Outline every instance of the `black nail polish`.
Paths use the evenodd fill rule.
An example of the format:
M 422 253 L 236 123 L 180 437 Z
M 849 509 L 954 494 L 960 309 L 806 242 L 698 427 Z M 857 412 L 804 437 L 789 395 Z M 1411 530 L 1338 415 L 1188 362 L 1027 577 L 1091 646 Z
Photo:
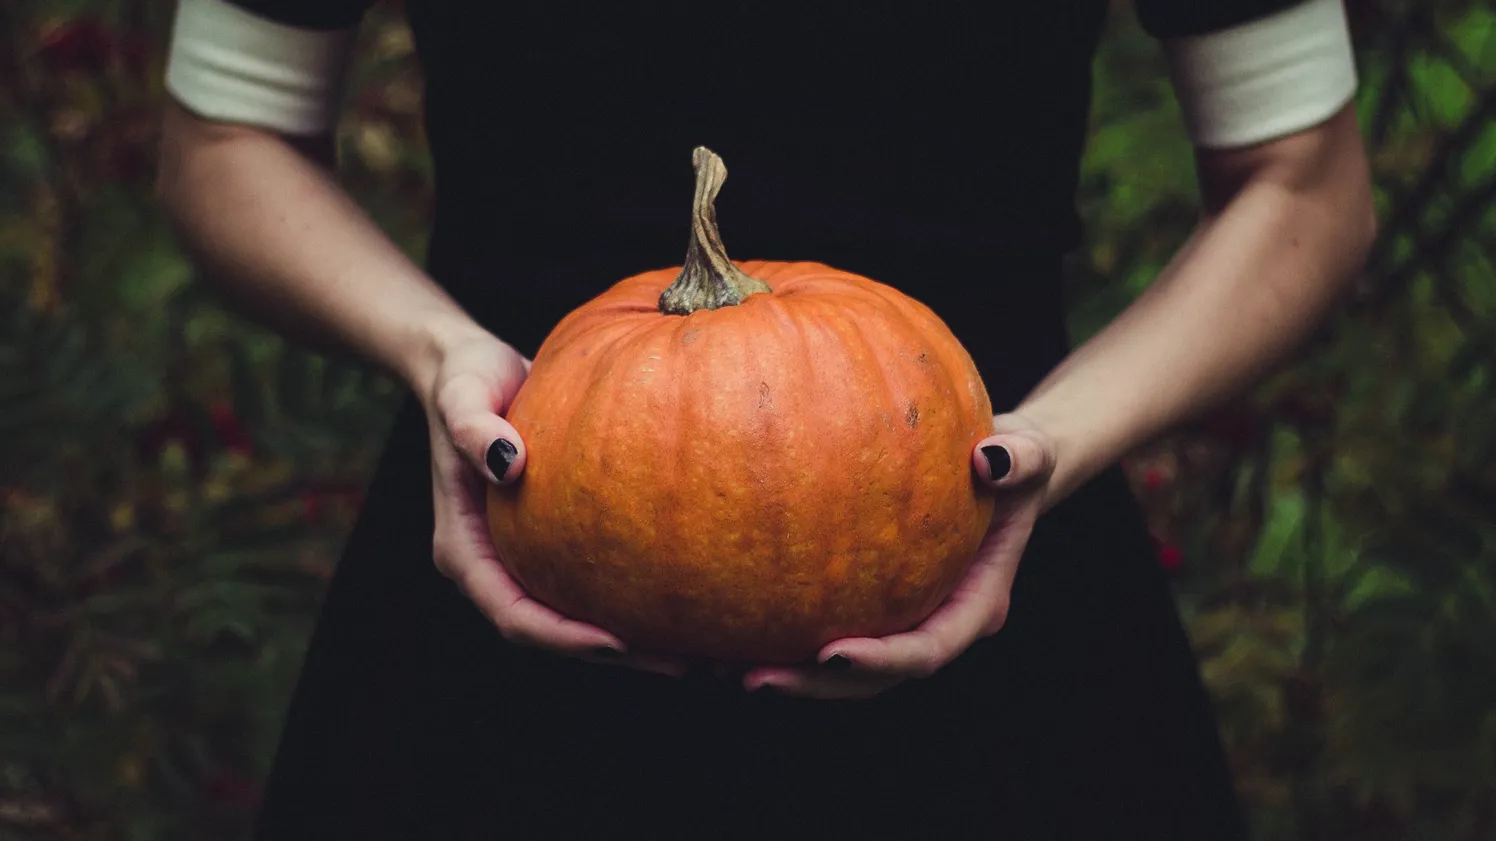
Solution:
M 485 459 L 487 465 L 497 480 L 503 481 L 505 475 L 517 456 L 517 449 L 514 444 L 503 438 L 498 438 L 493 441 L 487 451 Z
M 612 659 L 621 656 L 621 652 L 616 648 L 610 645 L 604 645 L 593 648 L 591 653 L 595 657 L 605 659 Z
M 1008 475 L 1012 468 L 1012 459 L 1010 453 L 1003 447 L 999 445 L 989 445 L 981 448 L 982 453 L 988 462 L 992 481 L 997 481 Z
M 822 668 L 829 672 L 841 672 L 849 670 L 852 665 L 852 661 L 844 655 L 838 654 L 833 654 L 822 663 Z

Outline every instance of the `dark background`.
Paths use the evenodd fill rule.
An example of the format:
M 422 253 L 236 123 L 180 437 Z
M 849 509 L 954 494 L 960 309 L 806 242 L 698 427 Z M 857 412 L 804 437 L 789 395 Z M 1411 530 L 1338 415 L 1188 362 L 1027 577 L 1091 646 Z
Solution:
M 152 178 L 164 41 L 173 5 L 165 0 L 8 0 L 0 15 L 0 839 L 219 839 L 240 837 L 252 811 L 315 608 L 390 418 L 396 388 L 371 372 L 299 351 L 225 313 L 199 282 L 152 200 Z M 1261 839 L 1496 839 L 1496 196 L 1496 11 L 1489 2 L 1350 0 L 1362 79 L 1358 103 L 1375 170 L 1382 234 L 1358 293 L 1299 360 L 1238 404 L 1127 459 L 1127 467 L 1177 591 L 1220 714 L 1241 791 Z M 1120 2 L 1096 69 L 1097 98 L 1079 202 L 1089 233 L 1069 272 L 1072 331 L 1082 339 L 1144 287 L 1187 233 L 1197 201 L 1188 147 L 1155 47 Z M 419 258 L 429 209 L 430 174 L 419 123 L 419 72 L 397 10 L 384 5 L 366 23 L 340 139 L 346 184 L 388 231 Z

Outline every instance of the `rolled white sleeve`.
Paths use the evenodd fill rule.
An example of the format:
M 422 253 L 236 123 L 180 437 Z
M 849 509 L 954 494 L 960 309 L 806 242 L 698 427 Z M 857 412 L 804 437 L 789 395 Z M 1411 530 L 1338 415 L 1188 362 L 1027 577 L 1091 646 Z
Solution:
M 328 132 L 335 124 L 345 70 L 356 30 L 314 30 L 290 26 L 255 15 L 223 0 L 181 0 L 172 32 L 165 79 L 166 88 L 184 107 L 210 120 L 254 125 L 289 134 L 306 135 Z
M 1343 0 L 1307 0 L 1288 9 L 1220 31 L 1169 39 L 1163 43 L 1176 93 L 1188 132 L 1197 147 L 1228 148 L 1249 146 L 1304 130 L 1327 120 L 1356 94 L 1357 76 Z

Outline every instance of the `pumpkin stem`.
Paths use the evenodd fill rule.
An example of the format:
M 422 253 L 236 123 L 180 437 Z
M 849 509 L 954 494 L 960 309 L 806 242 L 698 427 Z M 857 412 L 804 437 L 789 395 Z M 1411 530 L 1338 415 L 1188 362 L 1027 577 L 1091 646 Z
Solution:
M 751 295 L 772 291 L 767 284 L 746 274 L 730 260 L 720 236 L 716 220 L 714 202 L 728 172 L 721 158 L 705 147 L 697 147 L 693 152 L 693 164 L 696 174 L 691 236 L 682 268 L 676 279 L 660 296 L 659 309 L 663 314 L 684 315 L 703 309 L 711 310 L 740 304 Z

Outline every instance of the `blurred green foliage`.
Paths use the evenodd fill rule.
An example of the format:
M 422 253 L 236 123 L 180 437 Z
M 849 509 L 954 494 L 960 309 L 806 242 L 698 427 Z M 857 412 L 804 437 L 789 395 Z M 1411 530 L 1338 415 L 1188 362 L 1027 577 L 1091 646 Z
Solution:
M 152 183 L 163 44 L 173 4 L 161 0 L 15 0 L 0 7 L 0 429 L 0 786 L 0 839 L 225 839 L 244 833 L 320 593 L 354 513 L 398 392 L 389 381 L 346 361 L 313 356 L 231 316 L 206 292 L 152 200 Z M 1359 103 L 1376 173 L 1382 234 L 1357 297 L 1294 363 L 1239 403 L 1130 457 L 1126 465 L 1177 588 L 1219 710 L 1242 794 L 1261 839 L 1487 839 L 1496 834 L 1496 294 L 1496 14 L 1486 2 L 1352 1 L 1363 83 Z M 1192 163 L 1158 53 L 1121 3 L 1096 71 L 1097 99 L 1080 200 L 1090 237 L 1070 266 L 1071 328 L 1084 338 L 1141 291 L 1187 234 L 1197 212 Z M 342 178 L 399 244 L 421 256 L 432 178 L 420 127 L 420 77 L 399 12 L 380 5 L 365 24 L 340 137 Z
M 1136 490 L 1162 543 L 1183 550 L 1178 591 L 1220 713 L 1240 788 L 1262 839 L 1496 839 L 1496 364 L 1496 12 L 1486 3 L 1351 2 L 1362 81 L 1358 104 L 1374 168 L 1381 233 L 1357 295 L 1301 356 L 1247 399 L 1128 460 Z M 1093 330 L 1145 286 L 1187 234 L 1196 209 L 1193 173 L 1169 93 L 1153 71 L 1157 56 L 1144 42 L 1118 32 L 1099 68 L 1095 131 L 1080 196 L 1091 236 L 1072 277 L 1072 326 L 1078 336 Z

